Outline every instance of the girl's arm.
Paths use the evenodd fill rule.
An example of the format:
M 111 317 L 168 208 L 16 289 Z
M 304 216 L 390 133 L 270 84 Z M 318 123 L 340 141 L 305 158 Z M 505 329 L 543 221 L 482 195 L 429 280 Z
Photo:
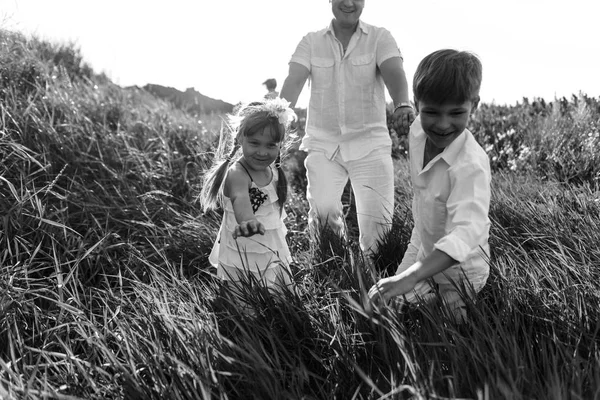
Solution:
M 224 194 L 231 200 L 236 220 L 238 224 L 233 233 L 234 238 L 241 236 L 248 237 L 257 234 L 264 234 L 265 230 L 264 226 L 256 218 L 253 212 L 249 194 L 249 190 L 251 182 L 247 174 L 234 164 L 231 168 L 226 178 L 224 188 Z

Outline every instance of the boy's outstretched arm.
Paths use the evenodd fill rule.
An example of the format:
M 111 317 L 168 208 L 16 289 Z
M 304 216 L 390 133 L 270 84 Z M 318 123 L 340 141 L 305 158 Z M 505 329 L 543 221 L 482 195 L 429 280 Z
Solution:
M 370 301 L 375 302 L 381 299 L 385 301 L 389 300 L 393 297 L 403 295 L 412 291 L 418 283 L 439 273 L 447 269 L 458 262 L 442 251 L 435 249 L 430 255 L 421 261 L 418 261 L 407 269 L 397 275 L 381 279 L 374 285 L 370 289 L 368 293 Z
M 290 62 L 288 75 L 284 82 L 279 96 L 290 102 L 290 108 L 296 107 L 295 106 L 302 90 L 310 73 L 309 69 L 303 65 L 295 62 Z

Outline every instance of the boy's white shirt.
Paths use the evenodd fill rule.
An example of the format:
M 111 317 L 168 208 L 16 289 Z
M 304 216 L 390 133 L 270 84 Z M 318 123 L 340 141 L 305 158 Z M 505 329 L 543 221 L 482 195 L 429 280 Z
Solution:
M 451 268 L 433 279 L 439 283 L 446 282 L 448 278 L 461 278 L 463 272 L 472 277 L 489 274 L 489 267 L 487 263 L 489 255 L 489 247 L 488 243 L 490 223 L 488 215 L 490 200 L 490 192 L 491 172 L 487 155 L 468 130 L 455 139 L 444 151 L 433 159 L 423 168 L 424 151 L 426 136 L 418 116 L 411 126 L 409 137 L 409 150 L 411 179 L 413 187 L 413 197 L 412 208 L 414 224 L 410 243 L 398 268 L 397 273 L 405 270 L 416 262 L 423 259 L 437 249 L 445 253 L 460 263 L 463 271 L 457 268 Z

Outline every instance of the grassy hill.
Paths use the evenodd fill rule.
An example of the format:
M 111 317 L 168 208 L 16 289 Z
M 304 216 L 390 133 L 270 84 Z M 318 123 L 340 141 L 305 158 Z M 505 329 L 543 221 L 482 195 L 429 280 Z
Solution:
M 411 227 L 409 177 L 402 151 L 397 152 L 397 206 L 392 230 L 383 245 L 374 270 L 366 270 L 356 246 L 355 220 L 349 216 L 349 243 L 337 243 L 324 235 L 320 243 L 309 243 L 305 233 L 308 206 L 303 196 L 301 154 L 293 153 L 286 164 L 293 188 L 288 208 L 289 243 L 297 261 L 293 269 L 297 292 L 274 297 L 259 288 L 243 287 L 245 298 L 255 312 L 253 317 L 239 311 L 229 292 L 221 287 L 206 261 L 219 225 L 219 213 L 203 214 L 194 200 L 218 137 L 219 119 L 190 114 L 140 88 L 121 88 L 87 66 L 76 49 L 0 30 L 0 399 L 247 399 L 397 399 L 454 398 L 493 399 L 594 399 L 600 392 L 600 191 L 600 113 L 599 100 L 581 94 L 547 103 L 535 98 L 512 106 L 482 105 L 470 127 L 489 153 L 494 172 L 493 183 L 490 280 L 475 302 L 468 302 L 469 322 L 457 325 L 442 307 L 399 310 L 390 304 L 371 316 L 360 307 L 362 291 L 379 277 L 392 273 L 406 246 Z M 352 210 L 351 197 L 345 196 L 347 209 Z
M 227 114 L 233 111 L 234 105 L 220 100 L 213 99 L 203 95 L 193 88 L 188 88 L 183 92 L 171 87 L 167 87 L 155 84 L 146 84 L 143 88 L 157 97 L 166 100 L 170 102 L 187 113 L 193 115 Z

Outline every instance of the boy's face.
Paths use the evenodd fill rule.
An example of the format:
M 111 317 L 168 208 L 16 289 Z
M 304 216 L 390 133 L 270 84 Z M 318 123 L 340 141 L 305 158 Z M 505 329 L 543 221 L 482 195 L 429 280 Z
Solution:
M 455 139 L 461 135 L 466 128 L 468 122 L 471 114 L 477 107 L 478 101 L 468 101 L 461 103 L 448 102 L 443 104 L 438 104 L 425 101 L 417 101 L 416 103 L 419 113 L 423 129 L 429 140 L 436 148 L 443 149 L 451 144 Z

